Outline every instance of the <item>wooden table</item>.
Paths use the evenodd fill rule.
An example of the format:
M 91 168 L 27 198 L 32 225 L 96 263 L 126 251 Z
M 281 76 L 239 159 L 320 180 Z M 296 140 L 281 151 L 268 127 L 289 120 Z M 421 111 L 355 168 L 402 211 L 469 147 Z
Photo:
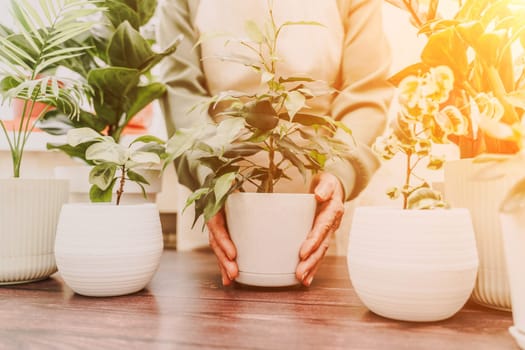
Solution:
M 42 282 L 0 287 L 0 349 L 267 349 L 419 349 L 460 349 L 491 350 L 518 349 L 507 330 L 512 323 L 510 313 L 492 310 L 469 303 L 454 317 L 446 321 L 420 324 L 389 320 L 369 312 L 360 302 L 350 285 L 344 257 L 327 257 L 310 288 L 299 287 L 277 290 L 267 290 L 236 286 L 222 287 L 213 255 L 208 252 L 180 253 L 165 251 L 160 269 L 147 289 L 133 295 L 111 298 L 89 298 L 74 294 L 63 282 L 58 274 Z

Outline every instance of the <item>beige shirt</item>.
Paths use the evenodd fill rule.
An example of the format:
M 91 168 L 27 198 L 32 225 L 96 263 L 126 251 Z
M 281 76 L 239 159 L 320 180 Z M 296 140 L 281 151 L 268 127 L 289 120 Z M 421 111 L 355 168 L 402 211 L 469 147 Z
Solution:
M 287 28 L 280 39 L 277 51 L 280 60 L 276 71 L 283 76 L 303 74 L 327 82 L 340 91 L 337 95 L 318 99 L 312 103 L 313 112 L 327 115 L 344 122 L 352 131 L 359 145 L 344 161 L 333 165 L 329 170 L 339 177 L 345 189 L 347 200 L 355 197 L 366 185 L 370 177 L 379 164 L 369 147 L 386 125 L 386 114 L 392 91 L 386 81 L 390 60 L 390 52 L 382 29 L 381 0 L 274 0 L 273 10 L 277 24 L 287 21 L 319 21 L 323 26 L 293 26 Z M 180 33 L 186 37 L 175 53 L 161 64 L 161 75 L 168 86 L 168 93 L 162 102 L 169 134 L 180 128 L 187 127 L 209 119 L 208 113 L 198 108 L 192 108 L 212 95 L 225 90 L 257 91 L 260 87 L 260 77 L 253 71 L 236 63 L 222 61 L 213 57 L 251 54 L 238 45 L 230 43 L 225 45 L 228 34 L 236 38 L 243 35 L 246 20 L 253 20 L 260 24 L 267 19 L 268 0 L 163 0 L 160 6 L 159 44 L 164 48 Z M 197 49 L 193 47 L 202 34 L 225 34 L 204 41 Z

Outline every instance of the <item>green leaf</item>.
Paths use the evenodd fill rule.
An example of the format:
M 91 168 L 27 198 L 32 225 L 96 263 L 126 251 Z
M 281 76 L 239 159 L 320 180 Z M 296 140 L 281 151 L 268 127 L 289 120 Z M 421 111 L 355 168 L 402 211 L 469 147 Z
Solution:
M 65 153 L 69 156 L 73 158 L 77 158 L 82 160 L 91 165 L 93 164 L 93 162 L 85 159 L 85 153 L 87 148 L 92 145 L 92 141 L 91 143 L 84 143 L 74 147 L 67 144 L 59 144 L 47 143 L 45 147 L 49 150 L 59 150 Z
M 248 124 L 258 129 L 263 131 L 267 131 L 275 128 L 278 124 L 279 119 L 276 112 L 271 103 L 267 100 L 260 101 L 256 101 L 245 104 L 246 110 L 243 114 L 243 116 Z
M 117 166 L 113 164 L 109 164 L 105 163 L 106 164 L 99 164 L 92 168 L 89 175 L 89 183 L 96 186 L 103 191 L 107 190 L 113 183 L 116 174 Z
M 125 21 L 118 26 L 109 43 L 108 50 L 108 56 L 111 65 L 115 66 L 138 69 L 154 54 L 147 40 L 144 39 L 140 33 L 131 26 L 129 22 Z
M 290 119 L 290 121 L 293 121 L 294 117 L 301 109 L 305 107 L 306 101 L 306 99 L 300 92 L 296 91 L 292 91 L 287 94 L 287 95 L 284 103 L 289 115 Z
M 435 33 L 430 36 L 427 43 L 423 49 L 421 56 L 423 63 L 433 67 L 434 66 L 445 65 L 450 67 L 454 72 L 455 77 L 459 80 L 466 79 L 468 70 L 468 66 L 467 51 L 468 47 L 465 43 L 459 36 L 453 27 Z
M 261 31 L 259 27 L 254 21 L 250 20 L 247 20 L 245 24 L 245 31 L 247 34 L 249 39 L 254 42 L 257 43 L 262 43 L 264 39 L 264 36 Z
M 128 179 L 136 183 L 148 185 L 150 184 L 142 175 L 138 173 L 131 170 L 128 170 L 126 174 L 127 174 Z
M 128 160 L 127 149 L 123 146 L 114 142 L 115 141 L 111 142 L 111 137 L 102 142 L 97 142 L 90 146 L 86 151 L 86 159 L 91 160 L 95 162 L 102 162 L 113 163 L 117 165 L 124 165 Z
M 207 188 L 201 188 L 195 191 L 188 197 L 186 201 L 185 206 L 183 209 L 183 211 L 187 209 L 193 203 L 209 193 L 210 193 L 211 190 L 210 189 L 206 187 Z
M 89 194 L 91 202 L 111 202 L 112 198 L 112 193 L 114 185 L 116 181 L 116 179 L 114 179 L 112 183 L 106 190 L 102 190 L 97 186 L 95 185 L 91 186 Z
M 116 29 L 121 23 L 127 21 L 130 23 L 132 27 L 138 30 L 141 23 L 139 15 L 134 9 L 121 1 L 115 0 L 107 0 L 103 2 L 103 6 L 107 9 L 105 15 L 111 22 Z
M 233 183 L 234 182 L 236 177 L 236 173 L 232 172 L 233 173 L 227 173 L 219 177 L 216 181 L 214 186 L 214 190 L 215 200 L 218 202 L 222 200 L 225 195 L 229 192 L 232 187 Z
M 130 91 L 130 97 L 131 101 L 132 101 L 126 114 L 126 122 L 128 122 L 138 113 L 152 102 L 157 99 L 161 97 L 165 94 L 166 90 L 166 86 L 161 83 L 154 83 L 144 86 L 140 86 Z
M 517 107 L 523 109 L 525 109 L 525 90 L 517 90 L 519 91 L 514 91 L 510 93 L 508 93 L 505 97 L 506 101 L 512 105 L 512 106 Z
M 145 135 L 138 137 L 131 142 L 130 145 L 137 143 L 148 143 L 152 142 L 154 143 L 161 144 L 159 145 L 165 144 L 165 141 L 155 136 L 151 135 Z
M 102 141 L 104 137 L 97 132 L 89 128 L 84 127 L 82 128 L 78 128 L 69 130 L 67 134 L 67 142 L 70 146 L 74 147 L 80 144 L 82 144 L 87 142 Z

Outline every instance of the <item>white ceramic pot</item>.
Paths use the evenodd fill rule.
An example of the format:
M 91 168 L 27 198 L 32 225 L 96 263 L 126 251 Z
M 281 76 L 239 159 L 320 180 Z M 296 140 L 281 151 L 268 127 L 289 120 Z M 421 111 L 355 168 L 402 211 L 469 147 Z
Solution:
M 55 167 L 54 172 L 55 179 L 67 179 L 70 184 L 70 188 L 69 203 L 86 203 L 90 202 L 89 193 L 91 186 L 88 181 L 90 172 L 92 167 L 84 165 L 76 166 L 63 166 Z M 161 171 L 156 169 L 136 171 L 146 178 L 150 185 L 145 185 L 147 199 L 144 196 L 140 186 L 130 181 L 126 182 L 125 191 L 121 200 L 121 204 L 138 204 L 148 202 L 155 203 L 157 194 L 161 191 L 162 186 Z M 113 193 L 113 204 L 116 200 L 116 195 Z
M 347 259 L 350 278 L 357 294 L 366 307 L 376 314 L 393 319 L 409 321 L 435 321 L 452 317 L 465 303 L 471 294 L 475 281 L 478 261 L 472 226 L 469 214 L 466 209 L 435 210 L 406 210 L 382 207 L 358 207 L 355 211 L 350 235 Z
M 76 203 L 63 205 L 58 225 L 55 252 L 58 269 L 67 285 L 77 293 L 88 296 L 114 296 L 134 293 L 144 288 L 149 282 L 158 268 L 163 247 L 162 230 L 158 210 L 155 204 L 124 205 Z
M 299 283 L 295 276 L 295 271 L 299 261 L 299 250 L 311 228 L 316 208 L 315 195 L 308 194 L 272 193 L 234 193 L 228 197 L 225 207 L 228 229 L 237 250 L 237 262 L 239 269 L 239 275 L 235 281 L 243 284 L 268 287 L 292 286 Z
M 11 178 L 13 179 L 0 179 L 0 284 L 7 284 L 29 282 L 46 278 L 56 271 L 56 266 L 54 256 L 54 247 L 57 222 L 61 206 L 68 200 L 68 182 L 63 180 Z
M 472 297 L 475 302 L 493 308 L 510 311 L 511 307 L 510 288 L 507 275 L 503 244 L 498 212 L 499 205 L 513 184 L 520 178 L 521 174 L 509 174 L 503 178 L 490 181 L 477 181 L 473 179 L 483 165 L 473 163 L 469 158 L 445 163 L 444 171 L 445 183 L 445 199 L 454 207 L 461 207 L 468 208 L 472 216 L 480 262 L 477 280 Z

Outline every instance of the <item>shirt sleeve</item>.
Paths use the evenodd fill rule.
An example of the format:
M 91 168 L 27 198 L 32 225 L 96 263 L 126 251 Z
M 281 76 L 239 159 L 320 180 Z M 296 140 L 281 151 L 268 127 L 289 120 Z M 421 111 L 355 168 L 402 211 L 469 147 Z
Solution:
M 159 6 L 159 25 L 157 33 L 158 43 L 162 48 L 166 47 L 178 36 L 182 34 L 184 36 L 175 53 L 164 59 L 160 65 L 160 75 L 163 83 L 167 84 L 167 92 L 160 102 L 161 108 L 165 117 L 167 130 L 170 137 L 176 129 L 185 128 L 210 120 L 205 104 L 209 97 L 209 92 L 206 85 L 200 58 L 200 47 L 195 47 L 199 39 L 199 34 L 193 24 L 194 17 L 199 1 L 195 0 L 188 1 L 182 0 L 162 0 Z
M 379 161 L 370 148 L 376 137 L 383 132 L 387 122 L 387 113 L 394 88 L 387 82 L 391 60 L 390 48 L 383 30 L 382 7 L 382 0 L 350 0 L 340 2 L 340 7 L 345 33 L 340 76 L 340 80 L 337 85 L 339 92 L 333 101 L 331 113 L 335 119 L 342 122 L 352 130 L 352 136 L 340 132 L 335 136 L 356 147 L 343 159 L 332 163 L 327 169 L 340 179 L 345 191 L 346 200 L 354 199 L 364 188 L 379 165 Z

